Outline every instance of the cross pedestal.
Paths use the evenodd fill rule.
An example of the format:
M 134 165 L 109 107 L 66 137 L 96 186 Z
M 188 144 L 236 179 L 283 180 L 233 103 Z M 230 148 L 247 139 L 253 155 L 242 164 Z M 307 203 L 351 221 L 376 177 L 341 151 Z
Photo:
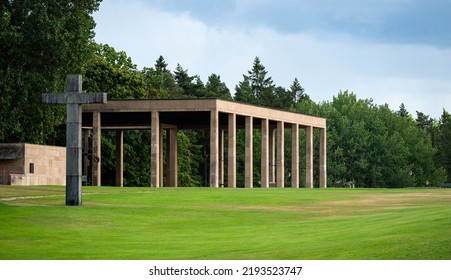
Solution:
M 46 93 L 42 94 L 42 102 L 49 104 L 66 104 L 67 115 L 66 128 L 66 205 L 71 206 L 77 206 L 82 204 L 82 189 L 81 191 L 82 182 L 82 104 L 91 103 L 107 103 L 107 93 L 82 93 L 82 75 L 68 75 L 67 80 L 67 93 Z

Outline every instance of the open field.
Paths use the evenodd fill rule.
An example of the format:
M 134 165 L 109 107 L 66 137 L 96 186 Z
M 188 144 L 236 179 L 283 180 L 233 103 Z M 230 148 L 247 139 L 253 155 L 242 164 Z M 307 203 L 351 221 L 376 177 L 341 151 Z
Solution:
M 48 187 L 0 186 L 0 259 L 246 259 L 451 259 L 451 189 L 231 189 L 185 188 L 172 189 L 84 187 L 83 207 L 64 207 L 64 187 Z

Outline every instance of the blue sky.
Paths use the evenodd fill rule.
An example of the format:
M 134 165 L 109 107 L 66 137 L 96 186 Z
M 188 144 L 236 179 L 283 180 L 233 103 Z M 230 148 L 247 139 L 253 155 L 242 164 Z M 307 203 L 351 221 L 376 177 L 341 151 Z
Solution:
M 96 42 L 108 44 L 127 53 L 139 67 L 153 66 L 159 55 L 163 55 L 173 71 L 178 62 L 193 75 L 198 73 L 205 83 L 211 73 L 219 74 L 233 93 L 235 86 L 251 66 L 255 56 L 259 56 L 276 84 L 287 88 L 296 76 L 312 99 L 319 102 L 329 100 L 341 90 L 351 90 L 360 98 L 372 98 L 376 104 L 388 104 L 395 111 L 403 102 L 411 114 L 416 117 L 415 111 L 420 111 L 437 118 L 442 114 L 442 108 L 451 111 L 451 0 L 378 0 L 343 1 L 320 0 L 315 1 L 297 0 L 104 0 L 94 17 L 97 23 L 96 32 Z

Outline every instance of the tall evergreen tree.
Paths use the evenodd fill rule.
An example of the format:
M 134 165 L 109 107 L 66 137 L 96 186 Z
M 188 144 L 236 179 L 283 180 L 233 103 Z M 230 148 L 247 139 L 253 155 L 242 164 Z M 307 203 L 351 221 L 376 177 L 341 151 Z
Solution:
M 189 76 L 188 74 L 188 70 L 186 70 L 179 64 L 177 64 L 177 66 L 174 72 L 174 78 L 180 90 L 179 96 L 186 97 L 194 97 L 193 90 L 193 81 L 195 77 Z
M 274 90 L 275 88 L 271 77 L 267 77 L 267 71 L 264 66 L 260 61 L 259 57 L 255 57 L 253 64 L 252 70 L 248 71 L 248 77 L 251 85 L 252 91 L 253 96 L 257 103 L 257 104 L 265 106 L 270 106 L 274 103 L 276 98 Z
M 417 111 L 417 118 L 416 120 L 417 126 L 427 131 L 429 131 L 432 129 L 433 125 L 433 120 L 429 115 L 425 115 L 424 113 Z
M 207 93 L 205 87 L 205 85 L 201 79 L 200 76 L 196 75 L 194 77 L 195 84 L 194 82 L 191 86 L 190 93 L 191 96 L 198 98 L 202 98 L 207 97 Z
M 224 82 L 222 82 L 220 76 L 216 74 L 211 74 L 208 78 L 208 80 L 206 86 L 206 93 L 208 97 L 214 97 L 221 98 L 227 100 L 232 100 L 232 98 L 229 90 Z
M 295 78 L 291 86 L 289 91 L 291 95 L 292 100 L 295 102 L 301 102 L 306 96 L 305 90 L 301 85 L 298 79 L 299 78 Z
M 155 70 L 158 75 L 163 75 L 161 74 L 165 73 L 169 71 L 167 68 L 168 65 L 165 60 L 163 56 L 161 55 L 160 55 L 155 64 Z
M 148 93 L 148 97 L 159 98 L 173 98 L 177 97 L 180 92 L 180 89 L 177 85 L 171 72 L 167 68 L 167 64 L 164 58 L 160 55 L 158 59 L 156 60 L 154 68 L 143 68 L 142 72 L 144 76 L 146 86 L 146 90 Z
M 406 117 L 410 116 L 410 115 L 406 108 L 405 107 L 404 103 L 401 103 L 401 104 L 398 111 L 397 112 L 398 115 L 402 117 Z
M 239 83 L 235 88 L 235 95 L 234 97 L 235 101 L 252 104 L 256 104 L 257 102 L 253 94 L 252 89 L 250 82 L 249 77 L 245 75 L 243 75 L 243 81 L 239 82 Z

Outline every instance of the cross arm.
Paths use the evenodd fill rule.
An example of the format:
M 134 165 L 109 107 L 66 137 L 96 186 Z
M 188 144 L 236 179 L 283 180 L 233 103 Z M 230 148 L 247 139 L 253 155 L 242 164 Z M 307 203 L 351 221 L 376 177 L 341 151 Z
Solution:
M 107 103 L 107 93 L 100 92 L 102 93 L 42 93 L 42 103 L 49 104 L 77 104 L 100 103 Z

